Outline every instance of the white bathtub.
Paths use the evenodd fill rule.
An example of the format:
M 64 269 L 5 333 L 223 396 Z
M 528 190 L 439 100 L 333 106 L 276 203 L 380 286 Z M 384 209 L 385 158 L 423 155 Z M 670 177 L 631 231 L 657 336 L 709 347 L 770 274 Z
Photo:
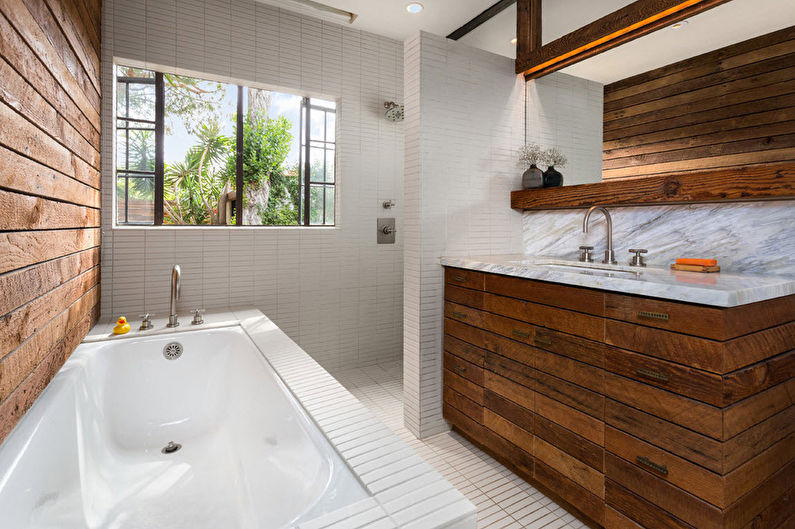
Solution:
M 240 325 L 221 328 L 82 344 L 0 448 L 0 525 L 4 529 L 40 528 L 187 529 L 275 528 L 293 525 L 365 499 L 369 494 L 297 402 Z M 171 361 L 163 356 L 164 345 L 177 341 L 184 347 L 182 356 Z M 160 451 L 171 441 L 183 445 L 180 450 L 166 455 Z

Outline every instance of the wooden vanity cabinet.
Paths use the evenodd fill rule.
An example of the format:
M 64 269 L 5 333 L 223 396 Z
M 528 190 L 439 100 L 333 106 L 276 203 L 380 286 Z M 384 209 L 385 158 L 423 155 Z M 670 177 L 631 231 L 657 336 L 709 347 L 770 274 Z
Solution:
M 782 527 L 795 522 L 792 499 L 795 471 L 795 296 L 726 309 L 607 292 L 449 267 L 445 269 L 444 368 L 444 417 L 459 431 L 522 476 L 575 508 L 589 523 L 611 528 L 761 529 Z

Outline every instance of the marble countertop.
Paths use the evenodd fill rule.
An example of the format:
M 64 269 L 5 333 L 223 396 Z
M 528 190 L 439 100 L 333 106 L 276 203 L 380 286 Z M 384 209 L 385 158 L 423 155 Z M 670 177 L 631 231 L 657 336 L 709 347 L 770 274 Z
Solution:
M 617 265 L 605 265 L 598 263 L 583 263 L 562 259 L 512 254 L 508 255 L 450 257 L 441 257 L 441 265 L 551 282 L 692 303 L 724 307 L 732 307 L 795 294 L 795 277 L 745 274 L 684 272 L 652 267 L 641 268 Z

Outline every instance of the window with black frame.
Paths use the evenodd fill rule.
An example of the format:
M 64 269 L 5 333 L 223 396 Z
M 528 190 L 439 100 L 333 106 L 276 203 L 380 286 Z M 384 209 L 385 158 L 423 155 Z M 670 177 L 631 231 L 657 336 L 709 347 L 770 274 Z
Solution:
M 155 72 L 131 68 L 119 68 L 117 78 L 116 101 L 116 189 L 117 223 L 122 224 L 154 224 L 155 161 L 156 154 L 155 135 Z
M 206 225 L 333 226 L 335 222 L 335 174 L 336 102 L 117 65 L 116 138 L 116 220 L 118 225 Z

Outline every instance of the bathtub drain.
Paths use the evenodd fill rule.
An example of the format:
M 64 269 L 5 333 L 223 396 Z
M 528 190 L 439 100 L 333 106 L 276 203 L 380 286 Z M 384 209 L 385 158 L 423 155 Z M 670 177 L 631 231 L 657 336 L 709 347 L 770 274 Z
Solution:
M 166 454 L 170 454 L 175 452 L 181 449 L 182 445 L 178 443 L 174 443 L 173 441 L 170 441 L 165 447 L 161 449 L 161 453 Z
M 180 357 L 183 351 L 182 345 L 178 342 L 172 342 L 163 347 L 163 355 L 166 359 L 170 360 L 174 360 Z

